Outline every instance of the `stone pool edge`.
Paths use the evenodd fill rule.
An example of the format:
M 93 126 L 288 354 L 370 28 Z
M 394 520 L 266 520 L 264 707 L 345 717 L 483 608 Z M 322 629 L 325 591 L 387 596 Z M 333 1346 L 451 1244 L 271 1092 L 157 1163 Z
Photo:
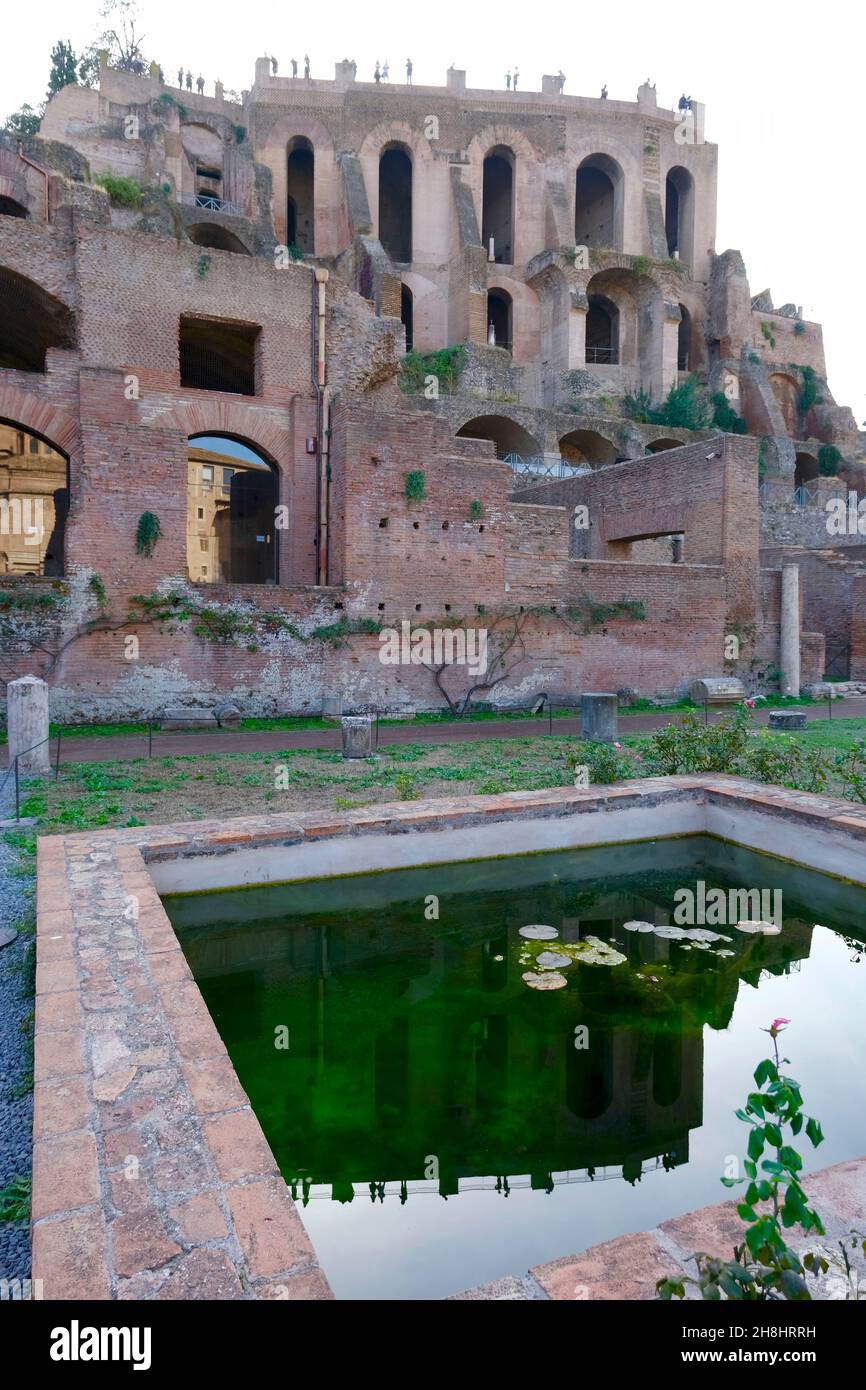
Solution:
M 755 847 L 754 826 L 770 830 L 786 845 L 796 829 L 843 846 L 846 863 L 861 861 L 866 882 L 866 806 L 726 777 L 700 776 L 636 780 L 593 789 L 564 789 L 389 804 L 341 814 L 308 813 L 140 827 L 39 838 L 37 854 L 37 957 L 34 1055 L 33 1272 L 47 1299 L 327 1299 L 333 1296 L 305 1228 L 187 964 L 147 866 L 187 856 L 218 856 L 240 849 L 297 845 L 367 835 L 408 835 L 496 823 L 693 804 L 705 829 Z M 749 839 L 739 839 L 734 824 L 750 825 Z

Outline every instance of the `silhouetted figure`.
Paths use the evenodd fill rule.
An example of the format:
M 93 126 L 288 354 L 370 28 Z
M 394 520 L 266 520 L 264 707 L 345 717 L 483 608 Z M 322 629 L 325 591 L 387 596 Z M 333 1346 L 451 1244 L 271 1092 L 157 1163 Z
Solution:
M 305 55 L 304 62 L 304 75 L 305 79 L 310 79 L 310 60 L 308 55 Z
M 374 72 L 374 80 L 376 84 L 380 84 L 381 76 L 380 69 L 378 60 L 376 60 Z
M 351 65 L 352 79 L 355 80 L 357 73 L 357 64 L 355 60 L 352 60 Z
M 512 81 L 513 85 L 513 90 L 516 91 L 518 87 L 518 82 L 519 72 L 517 68 L 515 68 L 513 75 Z
M 278 69 L 278 63 L 276 57 L 271 57 L 272 75 L 277 75 Z
M 564 90 L 565 80 L 565 76 L 561 69 L 560 69 L 558 73 L 558 79 L 559 93 L 562 94 Z
M 601 99 L 608 99 L 608 89 L 606 83 L 602 88 L 600 96 L 601 96 Z
M 406 70 L 407 84 L 412 86 L 413 65 L 411 59 L 407 58 L 406 63 Z
M 505 77 L 506 85 L 506 89 L 509 90 L 511 89 L 511 72 L 507 72 Z
M 296 60 L 293 57 L 290 61 L 292 70 L 292 77 L 297 79 L 298 71 L 298 65 Z
M 204 90 L 204 85 L 205 85 L 203 77 L 199 75 L 196 80 L 196 85 L 198 94 L 202 95 Z
M 389 80 L 389 63 L 387 59 L 386 59 L 382 69 L 382 77 L 383 81 L 388 82 Z
M 185 78 L 185 85 L 187 90 L 191 92 L 192 90 L 192 75 L 190 70 L 187 70 Z
M 182 67 L 178 71 L 178 88 L 183 89 L 184 71 Z
M 165 80 L 164 71 L 160 65 L 158 68 L 158 79 L 161 84 L 165 85 Z

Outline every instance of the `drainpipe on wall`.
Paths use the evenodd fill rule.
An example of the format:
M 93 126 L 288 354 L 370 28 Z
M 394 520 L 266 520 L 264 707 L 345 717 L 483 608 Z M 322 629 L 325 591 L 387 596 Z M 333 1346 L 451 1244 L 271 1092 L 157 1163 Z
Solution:
M 45 206 L 46 222 L 50 224 L 49 183 L 49 175 L 50 171 L 45 167 L 34 161 L 24 154 L 23 145 L 19 140 L 18 150 L 19 158 L 24 162 L 42 175 L 44 180 Z
M 312 282 L 312 382 L 316 395 L 317 523 L 317 583 L 324 586 L 328 581 L 329 557 L 329 498 L 330 486 L 328 474 L 329 446 L 328 436 L 329 422 L 329 404 L 326 386 L 326 286 L 328 279 L 328 270 L 315 267 Z

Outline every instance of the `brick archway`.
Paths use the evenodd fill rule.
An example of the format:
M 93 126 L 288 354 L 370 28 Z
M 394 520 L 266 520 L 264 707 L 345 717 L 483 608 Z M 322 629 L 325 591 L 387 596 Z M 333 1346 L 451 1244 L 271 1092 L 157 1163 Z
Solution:
M 241 402 L 209 400 L 180 404 L 151 418 L 147 423 L 149 427 L 167 431 L 176 431 L 188 438 L 194 435 L 225 435 L 246 441 L 260 451 L 281 473 L 290 474 L 292 433 L 289 424 L 281 425 L 270 419 L 264 418 L 253 408 Z
M 37 397 L 10 385 L 0 384 L 0 419 L 16 425 L 40 437 L 67 456 L 71 470 L 80 457 L 81 442 L 78 424 L 71 416 Z

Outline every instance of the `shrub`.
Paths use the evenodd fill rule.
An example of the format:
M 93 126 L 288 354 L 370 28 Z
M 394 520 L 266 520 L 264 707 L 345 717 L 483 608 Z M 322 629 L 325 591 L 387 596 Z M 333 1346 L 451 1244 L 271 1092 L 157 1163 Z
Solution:
M 407 773 L 399 773 L 395 781 L 395 786 L 398 798 L 402 800 L 410 800 L 419 799 L 420 796 L 415 775 Z
M 819 473 L 823 476 L 837 476 L 838 468 L 842 460 L 842 455 L 839 449 L 831 444 L 824 444 L 819 448 L 818 457 Z
M 823 403 L 819 391 L 819 383 L 814 369 L 809 366 L 804 366 L 800 369 L 802 375 L 803 383 L 798 402 L 798 407 L 802 415 L 806 414 L 813 405 Z
M 143 198 L 143 191 L 140 183 L 135 178 L 102 174 L 94 177 L 94 183 L 105 189 L 111 201 L 119 205 L 138 209 L 142 204 Z
M 413 470 L 404 474 L 405 480 L 405 495 L 408 501 L 423 501 L 426 494 L 426 483 L 424 470 Z
M 644 388 L 640 388 L 636 393 L 626 392 L 623 398 L 624 411 L 629 418 L 638 423 L 650 423 L 653 412 L 652 397 Z
M 808 1199 L 799 1179 L 804 1162 L 784 1131 L 789 1129 L 791 1138 L 804 1131 L 815 1148 L 824 1140 L 820 1124 L 813 1118 L 804 1116 L 800 1083 L 782 1073 L 777 1039 L 789 1020 L 778 1017 L 766 1031 L 773 1041 L 774 1058 L 761 1060 L 754 1072 L 755 1090 L 750 1092 L 744 1107 L 736 1111 L 737 1118 L 749 1126 L 747 1157 L 743 1160 L 744 1178 L 721 1177 L 726 1187 L 748 1184 L 736 1211 L 746 1226 L 743 1243 L 735 1247 L 733 1260 L 724 1260 L 701 1253 L 696 1254 L 698 1280 L 662 1278 L 656 1285 L 660 1298 L 685 1297 L 685 1283 L 697 1285 L 703 1299 L 746 1301 L 809 1300 L 811 1296 L 804 1275 L 806 1269 L 815 1274 L 828 1268 L 827 1261 L 811 1252 L 801 1261 L 795 1250 L 786 1243 L 784 1232 L 797 1225 L 805 1233 L 825 1234 L 824 1227 L 816 1210 L 808 1205 Z M 765 1204 L 760 1213 L 755 1209 L 759 1203 Z M 762 1158 L 768 1148 L 773 1156 Z
M 463 346 L 459 345 L 428 354 L 421 354 L 414 351 L 407 353 L 401 361 L 399 384 L 401 390 L 408 394 L 418 393 L 425 390 L 427 377 L 432 376 L 436 378 L 440 392 L 451 393 L 454 389 L 465 364 L 466 354 Z
M 715 392 L 711 398 L 713 409 L 712 424 L 724 432 L 735 434 L 747 434 L 747 423 L 733 408 L 723 392 Z
M 747 748 L 751 715 L 747 706 L 741 704 L 733 714 L 723 716 L 717 721 L 709 725 L 704 724 L 702 715 L 692 709 L 685 712 L 679 725 L 668 725 L 653 734 L 647 759 L 649 769 L 654 773 L 665 775 L 739 771 L 738 763 Z
M 579 767 L 588 767 L 589 785 L 606 784 L 632 777 L 636 773 L 629 754 L 622 749 L 622 745 L 585 741 L 581 740 L 576 743 L 566 758 L 566 765 L 572 772 Z M 639 755 L 633 755 L 639 760 Z
M 151 558 L 157 542 L 162 537 L 161 525 L 157 516 L 151 512 L 145 511 L 139 518 L 136 532 L 135 543 L 136 553 L 146 558 Z

